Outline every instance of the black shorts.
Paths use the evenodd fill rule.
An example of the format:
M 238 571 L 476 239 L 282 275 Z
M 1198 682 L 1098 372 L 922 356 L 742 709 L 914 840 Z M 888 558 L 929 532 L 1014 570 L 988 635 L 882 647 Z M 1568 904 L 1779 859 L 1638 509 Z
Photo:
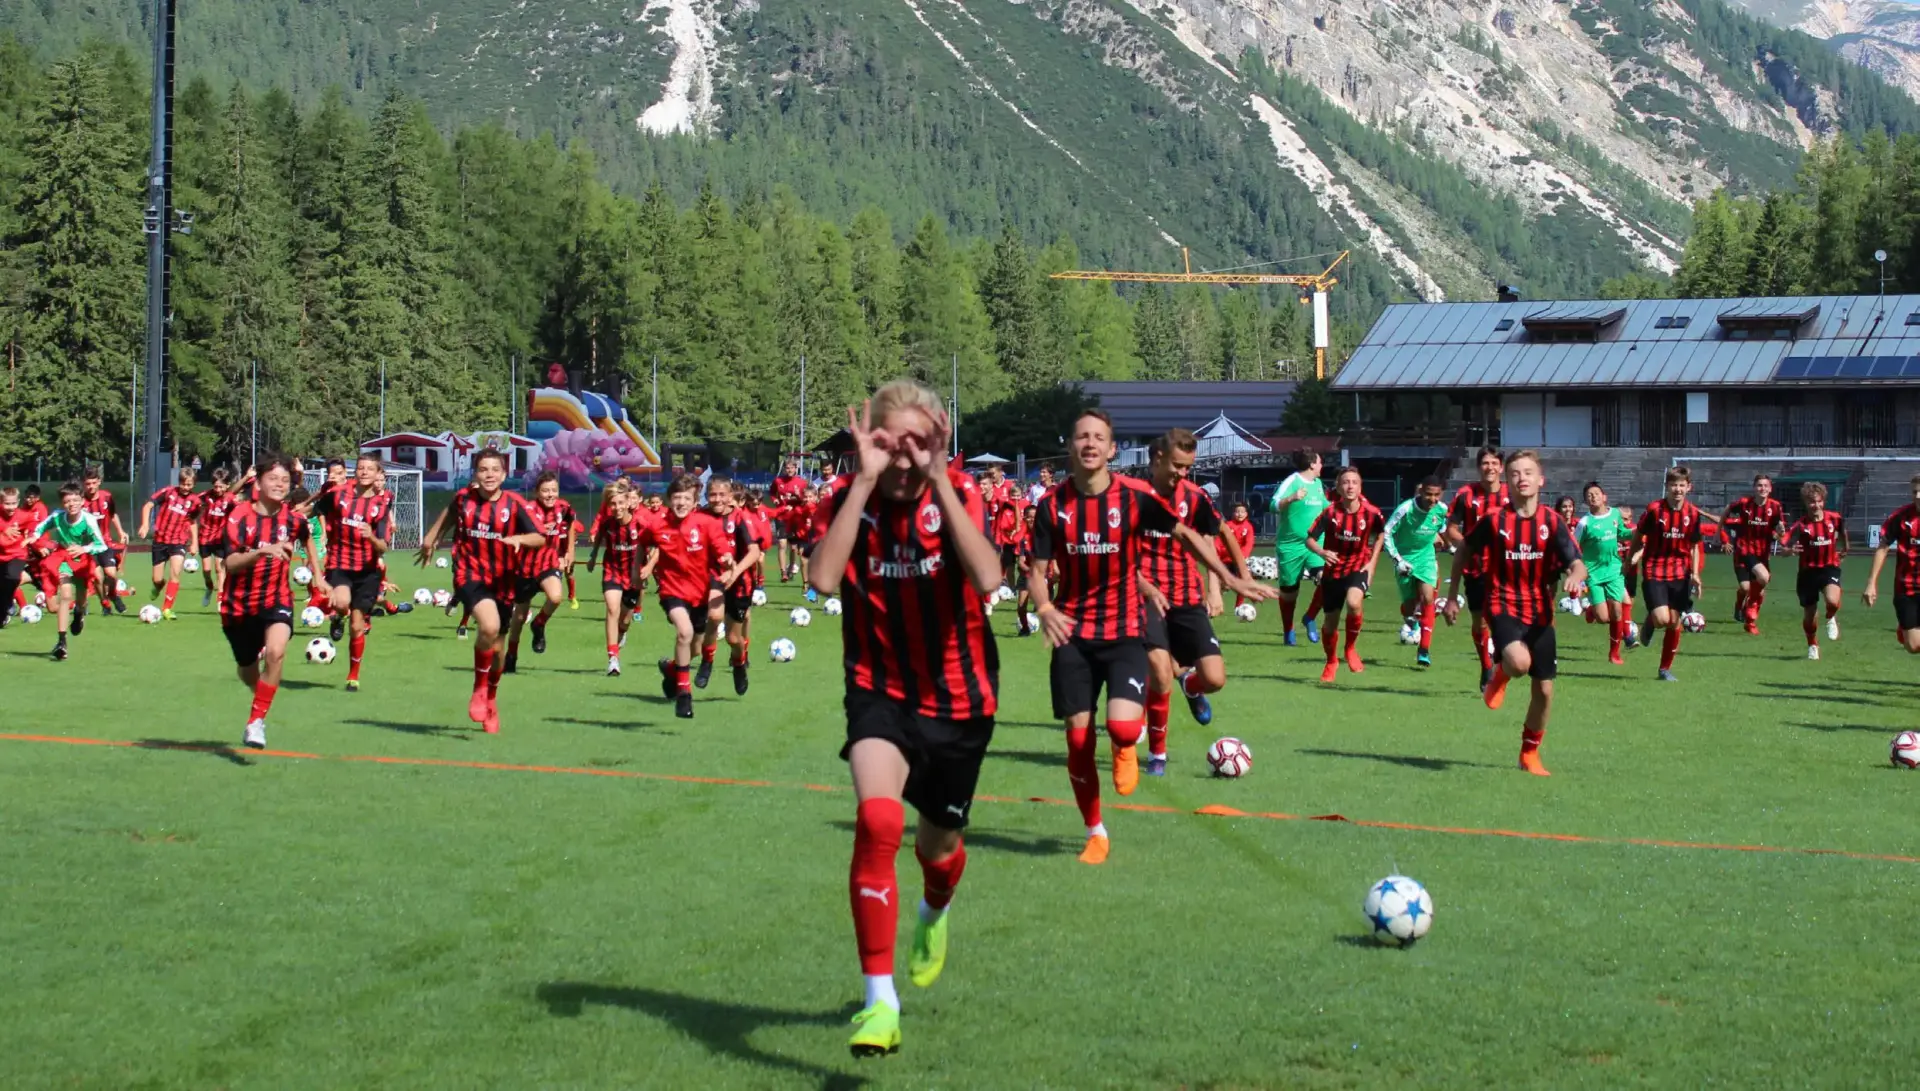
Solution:
M 1733 558 L 1734 573 L 1737 583 L 1751 583 L 1754 578 L 1754 569 L 1756 565 L 1764 566 L 1768 564 L 1768 558 L 1764 556 L 1749 556 L 1743 557 L 1736 554 Z
M 875 737 L 893 743 L 909 763 L 909 774 L 903 796 L 929 823 L 949 830 L 966 828 L 981 766 L 994 730 L 993 716 L 964 720 L 942 719 L 919 714 L 901 702 L 870 691 L 850 688 L 846 694 L 847 740 L 840 753 L 843 760 L 847 759 L 855 742 Z
M 214 544 L 202 544 L 200 554 L 203 561 L 212 560 L 224 560 L 232 550 L 225 542 Z
M 735 581 L 734 585 L 723 592 L 724 613 L 726 620 L 736 623 L 743 623 L 747 621 L 752 607 L 752 589 L 748 587 L 745 578 Z
M 1694 606 L 1690 582 L 1686 579 L 1672 580 L 1660 580 L 1646 579 L 1644 583 L 1645 600 L 1650 610 L 1664 606 L 1678 613 L 1690 612 Z
M 1842 568 L 1836 565 L 1799 570 L 1796 581 L 1796 589 L 1800 605 L 1804 608 L 1814 606 L 1823 600 L 1825 588 L 1830 586 L 1839 587 L 1842 581 Z
M 1129 700 L 1145 703 L 1148 674 L 1147 644 L 1139 638 L 1104 641 L 1092 641 L 1075 637 L 1063 646 L 1053 649 L 1050 667 L 1050 684 L 1054 717 L 1061 720 L 1097 711 L 1102 690 L 1106 689 L 1110 700 Z
M 231 648 L 236 665 L 243 667 L 257 664 L 264 650 L 270 629 L 276 626 L 285 626 L 291 635 L 293 617 L 291 607 L 276 607 L 257 615 L 226 617 L 222 618 L 222 630 Z
M 1488 624 L 1496 658 L 1507 645 L 1516 642 L 1523 643 L 1529 650 L 1531 665 L 1528 676 L 1535 681 L 1552 681 L 1557 675 L 1557 642 L 1551 614 L 1530 624 L 1503 615 L 1489 614 Z
M 1350 589 L 1357 588 L 1365 595 L 1370 587 L 1370 575 L 1363 571 L 1339 577 L 1324 578 L 1321 587 L 1323 609 L 1344 609 L 1347 593 Z
M 625 586 L 619 583 L 602 579 L 602 599 L 608 592 L 619 592 L 621 596 L 621 604 L 623 609 L 628 610 L 638 609 L 644 589 L 637 586 Z
M 1191 667 L 1205 657 L 1222 655 L 1221 649 L 1204 606 L 1174 606 L 1163 616 L 1150 601 L 1146 606 L 1146 620 L 1143 638 L 1148 648 L 1167 651 L 1178 664 Z
M 370 613 L 373 607 L 380 599 L 384 572 L 376 566 L 356 571 L 352 570 L 333 569 L 325 572 L 325 580 L 330 587 L 347 587 L 350 591 L 350 609 L 364 613 Z
M 14 560 L 0 561 L 0 611 L 7 609 L 11 604 L 5 600 L 5 594 L 14 590 L 20 583 L 29 563 L 23 558 Z
M 468 612 L 473 611 L 480 602 L 493 601 L 496 609 L 503 614 L 511 610 L 515 602 L 513 582 L 509 580 L 492 582 L 472 581 L 458 585 L 454 590 L 455 600 Z
M 1904 631 L 1920 628 L 1920 596 L 1912 595 L 1897 595 L 1892 599 L 1899 630 Z
M 662 595 L 659 600 L 663 615 L 670 616 L 672 611 L 677 608 L 686 610 L 690 619 L 697 620 L 705 617 L 705 604 L 696 607 L 682 598 Z
M 1021 566 L 1018 547 L 1010 545 L 1003 545 L 999 547 L 1000 560 L 1002 571 L 1007 583 L 1011 585 L 1017 581 Z
M 1487 583 L 1485 575 L 1464 575 L 1463 580 L 1469 612 L 1477 614 L 1484 612 L 1487 598 Z
M 120 567 L 125 550 L 121 548 L 111 548 L 96 556 L 96 566 L 103 569 L 116 569 Z
M 1636 568 L 1622 565 L 1622 576 L 1625 592 L 1629 600 L 1638 597 L 1639 574 Z
M 517 592 L 517 602 L 530 605 L 536 595 L 544 593 L 542 585 L 549 579 L 558 581 L 565 586 L 565 576 L 559 568 L 550 568 L 520 580 Z
M 157 543 L 151 546 L 151 565 L 158 566 L 165 564 L 175 557 L 185 557 L 190 552 L 185 544 L 163 544 Z

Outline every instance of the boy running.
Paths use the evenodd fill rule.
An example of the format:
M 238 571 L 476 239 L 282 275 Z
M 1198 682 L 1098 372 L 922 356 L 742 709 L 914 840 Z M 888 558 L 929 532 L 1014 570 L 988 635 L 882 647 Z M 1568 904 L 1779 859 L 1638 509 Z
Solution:
M 70 482 L 61 487 L 59 494 L 62 510 L 45 518 L 29 534 L 28 539 L 47 551 L 41 563 L 43 586 L 55 591 L 57 640 L 52 656 L 57 662 L 68 659 L 67 639 L 69 631 L 76 636 L 83 632 L 87 589 L 97 570 L 97 559 L 106 556 L 110 548 L 95 517 L 88 509 L 83 486 Z
M 1562 592 L 1578 598 L 1584 591 L 1586 572 L 1577 547 L 1557 512 L 1543 509 L 1538 501 L 1544 470 L 1536 453 L 1522 450 L 1504 463 L 1509 502 L 1478 520 L 1454 558 L 1451 576 L 1458 582 L 1472 558 L 1479 557 L 1487 621 L 1500 664 L 1482 694 L 1489 709 L 1501 708 L 1509 679 L 1531 677 L 1532 691 L 1523 727 L 1519 766 L 1529 774 L 1549 776 L 1538 754 L 1548 722 L 1557 672 L 1553 580 L 1565 571 Z M 1450 599 L 1446 606 L 1446 620 L 1452 625 L 1460 614 L 1457 600 Z
M 730 478 L 717 472 L 707 479 L 708 513 L 718 519 L 733 562 L 717 572 L 718 588 L 710 595 L 701 650 L 701 663 L 695 678 L 695 687 L 704 689 L 710 681 L 720 630 L 725 626 L 730 650 L 730 663 L 736 694 L 744 695 L 748 689 L 746 627 L 752 606 L 753 574 L 759 570 L 762 554 L 749 522 L 737 505 L 737 490 Z
M 1819 660 L 1816 611 L 1824 601 L 1827 639 L 1837 641 L 1841 635 L 1837 617 L 1842 601 L 1842 564 L 1848 549 L 1848 538 L 1842 515 L 1825 508 L 1827 489 L 1821 482 L 1811 481 L 1802 485 L 1801 494 L 1805 512 L 1788 532 L 1788 543 L 1801 554 L 1795 590 L 1803 611 L 1803 629 L 1808 641 L 1808 660 Z
M 1481 449 L 1477 457 L 1477 467 L 1482 481 L 1462 486 L 1452 500 L 1449 513 L 1449 539 L 1457 549 L 1483 518 L 1507 506 L 1509 500 L 1508 487 L 1503 482 L 1503 463 L 1499 450 L 1490 446 Z M 1464 588 L 1471 620 L 1471 634 L 1482 665 L 1480 687 L 1483 691 L 1494 675 L 1494 649 L 1491 644 L 1484 610 L 1485 590 L 1481 569 L 1485 558 L 1475 555 L 1468 557 L 1464 568 L 1454 567 L 1464 577 Z M 1457 592 L 1463 585 L 1457 581 L 1450 585 Z
M 228 550 L 225 535 L 227 519 L 239 500 L 239 496 L 231 487 L 231 472 L 223 467 L 212 470 L 210 491 L 201 497 L 200 515 L 196 538 L 204 586 L 202 606 L 206 607 L 220 596 L 224 577 L 224 559 Z
M 547 470 L 536 478 L 530 511 L 543 536 L 543 546 L 525 556 L 525 577 L 517 594 L 508 640 L 504 673 L 517 673 L 517 654 L 521 632 L 531 619 L 534 654 L 544 654 L 546 647 L 546 626 L 564 598 L 571 597 L 566 588 L 574 562 L 576 543 L 574 529 L 577 519 L 570 503 L 561 498 L 558 474 Z M 545 595 L 545 602 L 537 615 L 531 614 L 535 593 Z
M 296 511 L 305 489 L 294 489 L 294 465 L 283 457 L 273 457 L 259 466 L 254 500 L 236 508 L 229 517 L 225 538 L 229 545 L 226 582 L 220 606 L 222 629 L 234 657 L 238 680 L 253 693 L 243 737 L 244 746 L 258 750 L 266 747 L 266 721 L 282 677 L 286 646 L 293 630 L 293 596 L 288 577 L 297 546 L 308 543 L 309 523 Z M 316 575 L 315 582 L 325 591 L 325 578 Z
M 1634 601 L 1638 587 L 1638 566 L 1634 559 L 1634 550 L 1631 532 L 1622 536 L 1618 551 L 1624 596 L 1620 611 L 1623 616 L 1625 633 L 1624 647 L 1629 648 L 1644 646 L 1636 637 L 1633 626 Z M 1625 526 L 1631 528 L 1637 526 L 1631 506 L 1623 505 L 1618 510 Z
M 677 718 L 693 718 L 691 657 L 714 585 L 718 565 L 732 565 L 731 548 L 720 520 L 696 507 L 700 486 L 698 478 L 682 472 L 667 486 L 667 511 L 647 526 L 644 541 L 658 550 L 657 566 L 659 603 L 674 632 L 673 656 L 659 660 L 664 696 L 674 701 Z
M 1445 487 L 1440 478 L 1431 475 L 1421 481 L 1414 496 L 1401 503 L 1387 520 L 1381 536 L 1384 548 L 1395 564 L 1395 578 L 1404 626 L 1418 629 L 1417 668 L 1431 667 L 1431 641 L 1437 607 L 1437 557 L 1434 544 L 1447 532 L 1448 511 L 1440 502 Z
M 180 577 L 185 558 L 198 552 L 197 531 L 202 499 L 194 493 L 197 472 L 190 466 L 179 469 L 179 483 L 157 491 L 142 508 L 138 537 L 151 539 L 152 590 L 149 598 L 162 597 L 162 613 L 165 620 L 176 620 L 173 608 L 178 594 Z
M 1631 610 L 1620 562 L 1621 542 L 1630 540 L 1632 534 L 1625 515 L 1609 506 L 1605 490 L 1598 482 L 1588 482 L 1582 492 L 1589 511 L 1575 523 L 1576 536 L 1585 570 L 1593 620 L 1609 626 L 1609 663 L 1623 665 L 1622 651 Z
M 1349 672 L 1360 673 L 1365 669 L 1356 646 L 1364 622 L 1363 605 L 1382 547 L 1384 518 L 1378 508 L 1363 497 L 1361 471 L 1349 465 L 1341 470 L 1336 480 L 1337 500 L 1317 518 L 1308 535 L 1307 547 L 1326 562 L 1320 587 L 1323 603 L 1322 640 L 1327 659 L 1320 681 L 1331 685 L 1337 677 L 1339 620 L 1342 609 L 1347 610 L 1345 660 Z
M 813 585 L 823 595 L 842 593 L 847 604 L 843 635 L 848 739 L 840 754 L 849 763 L 857 804 L 848 894 L 866 994 L 849 1047 L 856 1058 L 892 1053 L 900 1048 L 900 1004 L 893 979 L 899 898 L 895 862 L 904 834 L 904 804 L 912 804 L 920 816 L 914 850 L 923 878 L 909 963 L 910 980 L 930 987 L 942 973 L 948 950 L 948 911 L 968 861 L 962 837 L 997 709 L 998 654 L 983 606 L 1003 578 L 986 530 L 984 504 L 972 480 L 946 462 L 946 417 L 937 394 L 915 381 L 897 380 L 882 386 L 847 426 L 858 452 L 855 473 L 835 486 L 821 516 L 828 529 L 814 550 Z
M 1770 558 L 1772 548 L 1785 532 L 1789 523 L 1781 503 L 1771 497 L 1773 483 L 1769 475 L 1760 474 L 1753 478 L 1753 495 L 1735 500 L 1725 512 L 1722 525 L 1730 552 L 1738 588 L 1735 609 L 1735 620 L 1743 623 L 1749 635 L 1758 635 L 1757 618 L 1771 579 Z
M 1664 631 L 1658 679 L 1667 682 L 1677 681 L 1671 670 L 1681 639 L 1683 618 L 1701 592 L 1702 538 L 1703 512 L 1686 499 L 1691 485 L 1689 468 L 1677 465 L 1666 472 L 1666 496 L 1647 505 L 1633 537 L 1635 563 L 1641 566 L 1645 581 L 1645 596 L 1650 608 L 1649 624 Z
M 806 479 L 798 473 L 799 468 L 797 460 L 788 459 L 772 484 L 771 504 L 774 518 L 778 521 L 777 534 L 778 558 L 781 583 L 788 582 L 798 570 L 798 545 L 803 539 L 795 534 L 795 529 L 788 520 L 788 509 L 800 501 L 807 489 Z
M 119 570 L 127 542 L 127 536 L 118 514 L 116 501 L 111 492 L 102 488 L 102 468 L 96 464 L 86 467 L 81 484 L 85 511 L 99 523 L 100 536 L 109 548 L 96 556 L 93 571 L 102 608 L 124 615 L 127 611 L 119 592 Z M 80 595 L 86 595 L 84 585 Z
M 334 617 L 333 632 L 338 634 L 344 620 L 350 621 L 349 668 L 345 685 L 348 692 L 359 691 L 360 673 L 374 605 L 379 602 L 385 574 L 384 559 L 393 533 L 392 498 L 381 485 L 382 472 L 377 455 L 363 453 L 355 462 L 353 482 L 327 487 L 313 502 L 311 512 L 329 543 L 325 581 L 330 589 L 327 602 Z
M 1296 604 L 1302 580 L 1312 568 L 1317 568 L 1318 556 L 1307 549 L 1309 530 L 1328 505 L 1325 489 L 1321 480 L 1322 460 L 1319 453 L 1303 447 L 1291 456 L 1296 471 L 1283 481 L 1272 495 L 1271 510 L 1278 515 L 1275 543 L 1278 570 L 1279 598 L 1284 644 L 1295 647 L 1294 623 Z M 1319 641 L 1315 618 L 1323 593 L 1316 587 L 1315 595 L 1306 612 L 1304 625 L 1309 642 Z
M 0 489 L 0 628 L 4 628 L 13 612 L 30 601 L 24 590 L 30 585 L 27 574 L 30 545 L 35 537 L 33 533 L 40 521 L 20 505 L 20 490 L 11 486 Z
M 591 574 L 603 548 L 606 552 L 602 583 L 602 599 L 605 606 L 608 676 L 618 677 L 622 671 L 619 656 L 642 596 L 646 578 L 651 573 L 657 554 L 646 545 L 656 517 L 640 502 L 639 493 L 624 478 L 611 483 L 595 522 L 595 534 L 585 568 Z
M 1909 480 L 1913 501 L 1897 509 L 1887 517 L 1881 528 L 1880 546 L 1876 549 L 1867 588 L 1862 593 L 1863 604 L 1870 608 L 1876 604 L 1879 579 L 1890 551 L 1897 553 L 1894 606 L 1899 643 L 1911 654 L 1920 654 L 1920 474 Z
M 1252 557 L 1255 543 L 1256 529 L 1250 518 L 1250 511 L 1246 501 L 1235 501 L 1230 509 L 1230 516 L 1221 526 L 1219 534 L 1215 538 L 1216 552 L 1223 564 L 1234 567 L 1229 545 L 1226 539 L 1232 538 L 1232 548 L 1237 548 L 1242 560 Z M 1216 577 L 1208 573 L 1208 593 L 1212 598 L 1223 601 L 1223 595 Z M 1236 594 L 1236 607 L 1243 602 Z

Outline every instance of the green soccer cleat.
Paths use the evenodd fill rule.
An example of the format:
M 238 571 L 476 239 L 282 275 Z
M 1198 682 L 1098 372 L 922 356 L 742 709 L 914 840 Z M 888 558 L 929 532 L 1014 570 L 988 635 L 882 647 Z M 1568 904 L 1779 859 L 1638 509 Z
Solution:
M 927 988 L 936 982 L 944 969 L 948 944 L 948 914 L 943 911 L 933 923 L 929 923 L 916 919 L 909 965 L 909 976 L 914 985 Z
M 857 1028 L 849 1042 L 851 1054 L 856 1058 L 885 1055 L 898 1052 L 901 1044 L 900 1018 L 898 1010 L 882 1002 L 877 1002 L 855 1015 L 853 1021 Z

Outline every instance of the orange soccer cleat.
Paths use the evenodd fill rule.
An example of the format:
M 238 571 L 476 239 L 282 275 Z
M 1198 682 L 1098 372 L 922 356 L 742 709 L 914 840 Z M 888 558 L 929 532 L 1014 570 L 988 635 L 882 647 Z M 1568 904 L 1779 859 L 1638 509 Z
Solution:
M 1354 648 L 1350 647 L 1345 652 L 1345 662 L 1348 669 L 1351 673 L 1361 673 L 1366 669 L 1358 653 Z
M 1117 793 L 1122 796 L 1131 795 L 1137 788 L 1139 777 L 1139 770 L 1136 746 L 1116 746 L 1112 747 L 1112 782 Z M 1105 851 L 1103 847 L 1101 855 L 1104 860 Z
M 1546 777 L 1551 775 L 1542 763 L 1537 750 L 1523 749 L 1519 756 L 1519 767 L 1524 771 L 1535 776 Z
M 482 688 L 474 691 L 470 699 L 468 714 L 470 721 L 479 724 L 484 724 L 488 720 L 492 703 L 486 691 Z
M 1107 860 L 1110 849 L 1110 842 L 1108 836 L 1101 834 L 1091 834 L 1083 850 L 1078 857 L 1079 861 L 1086 864 L 1095 865 L 1103 863 Z
M 1504 671 L 1497 668 L 1492 673 L 1492 677 L 1483 690 L 1483 701 L 1489 709 L 1497 710 L 1502 707 L 1509 680 Z
M 1326 664 L 1320 676 L 1320 682 L 1330 684 L 1336 681 L 1338 665 L 1337 661 L 1329 660 Z

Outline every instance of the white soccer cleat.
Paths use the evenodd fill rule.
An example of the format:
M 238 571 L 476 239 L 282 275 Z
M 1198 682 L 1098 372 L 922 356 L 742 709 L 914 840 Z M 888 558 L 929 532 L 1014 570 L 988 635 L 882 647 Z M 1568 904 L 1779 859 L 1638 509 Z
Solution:
M 1826 634 L 1828 639 L 1832 641 L 1837 641 L 1840 637 L 1840 630 L 1837 617 L 1832 617 L 1827 619 L 1826 628 Z
M 1820 660 L 1820 650 L 1817 644 L 1808 646 L 1807 658 L 1810 660 Z
M 246 725 L 244 736 L 244 745 L 249 748 L 256 749 L 264 749 L 266 745 L 265 725 L 264 720 L 253 720 Z
M 607 672 L 607 676 L 619 676 L 621 673 L 621 666 L 618 656 L 610 656 L 608 661 Z

